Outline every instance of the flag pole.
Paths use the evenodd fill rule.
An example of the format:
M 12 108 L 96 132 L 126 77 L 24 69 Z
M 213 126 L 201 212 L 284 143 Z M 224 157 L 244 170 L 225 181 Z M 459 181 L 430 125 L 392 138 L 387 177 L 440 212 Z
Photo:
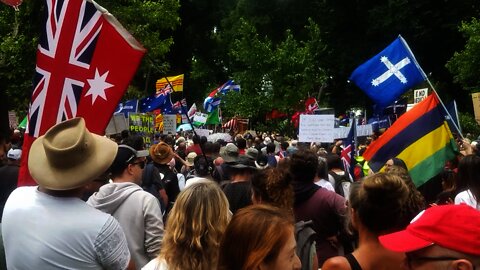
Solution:
M 439 99 L 440 103 L 447 114 L 450 121 L 453 125 L 462 139 L 464 139 L 464 137 L 461 131 L 453 119 L 453 118 L 450 113 L 447 109 L 440 97 L 438 93 L 435 89 L 430 81 L 427 76 L 427 81 L 429 85 L 430 86 L 437 97 Z

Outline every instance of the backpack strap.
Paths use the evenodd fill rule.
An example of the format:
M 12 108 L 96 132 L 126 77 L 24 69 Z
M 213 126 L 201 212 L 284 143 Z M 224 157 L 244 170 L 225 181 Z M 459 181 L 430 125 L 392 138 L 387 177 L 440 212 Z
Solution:
M 311 270 L 312 268 L 311 252 L 312 248 L 315 249 L 315 242 L 316 232 L 312 229 L 313 221 L 309 220 L 310 221 L 300 221 L 295 224 L 295 236 L 297 243 L 296 252 L 300 259 L 302 264 L 302 270 Z

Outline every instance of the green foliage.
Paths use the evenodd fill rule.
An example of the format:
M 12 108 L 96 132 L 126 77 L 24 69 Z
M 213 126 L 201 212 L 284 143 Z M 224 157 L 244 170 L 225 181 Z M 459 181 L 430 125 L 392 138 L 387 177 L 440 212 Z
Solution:
M 274 109 L 290 114 L 297 110 L 304 110 L 302 101 L 311 94 L 315 94 L 325 80 L 325 72 L 319 61 L 326 47 L 321 40 L 319 27 L 312 21 L 306 27 L 309 33 L 307 40 L 299 40 L 294 37 L 291 31 L 286 31 L 284 40 L 276 44 L 266 37 L 261 37 L 254 26 L 244 19 L 241 19 L 235 29 L 230 32 L 234 34 L 228 38 L 234 41 L 230 43 L 229 52 L 230 60 L 228 68 L 237 82 L 241 84 L 242 89 L 240 93 L 232 93 L 227 96 L 224 103 L 224 115 L 238 115 L 255 119 L 263 122 L 267 113 Z
M 464 48 L 461 52 L 456 52 L 448 62 L 446 66 L 454 76 L 454 80 L 462 85 L 463 87 L 471 92 L 478 91 L 480 84 L 480 76 L 477 75 L 480 68 L 480 19 L 473 18 L 470 22 L 463 22 L 459 29 L 467 40 Z
M 475 119 L 474 116 L 468 113 L 461 113 L 460 111 L 459 115 L 459 119 L 463 135 L 465 136 L 468 132 L 474 136 L 471 138 L 477 138 L 480 134 L 480 126 Z

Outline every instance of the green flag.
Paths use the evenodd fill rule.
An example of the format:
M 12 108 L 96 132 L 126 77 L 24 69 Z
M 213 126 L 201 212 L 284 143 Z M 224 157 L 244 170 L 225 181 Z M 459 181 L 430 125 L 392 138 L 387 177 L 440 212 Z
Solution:
M 206 124 L 221 124 L 221 122 L 219 116 L 219 111 L 218 107 L 210 113 L 208 115 L 207 119 Z
M 25 130 L 27 123 L 27 116 L 25 116 L 25 117 L 19 125 L 20 128 L 24 128 Z

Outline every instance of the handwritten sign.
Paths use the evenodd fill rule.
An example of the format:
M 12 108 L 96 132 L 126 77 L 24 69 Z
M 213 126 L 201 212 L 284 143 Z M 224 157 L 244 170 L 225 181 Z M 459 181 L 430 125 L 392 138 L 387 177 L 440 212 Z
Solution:
M 208 115 L 200 112 L 196 112 L 194 116 L 193 121 L 198 123 L 201 124 L 205 124 L 207 120 Z
M 163 115 L 163 134 L 176 134 L 177 115 Z
M 134 114 L 130 113 L 129 116 L 129 129 L 130 133 L 138 135 L 142 137 L 147 147 L 149 147 L 152 142 L 153 136 L 155 131 L 154 126 L 154 116 L 150 114 L 138 113 Z
M 335 119 L 334 115 L 300 115 L 299 134 L 299 142 L 333 142 L 334 138 L 334 123 Z

